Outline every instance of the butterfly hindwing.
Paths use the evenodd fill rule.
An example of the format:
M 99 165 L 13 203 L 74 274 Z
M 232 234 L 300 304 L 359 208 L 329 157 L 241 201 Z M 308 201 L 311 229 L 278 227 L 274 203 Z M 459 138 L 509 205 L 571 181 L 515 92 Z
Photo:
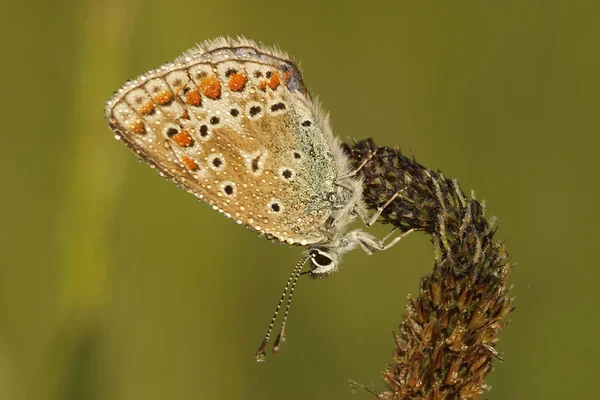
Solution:
M 322 117 L 305 89 L 299 71 L 285 54 L 247 43 L 235 43 L 222 41 L 186 53 L 173 63 L 146 74 L 124 86 L 107 105 L 106 112 L 110 126 L 133 151 L 179 185 L 233 219 L 261 233 L 289 243 L 303 244 L 318 243 L 324 239 L 322 228 L 332 213 L 331 197 L 335 191 L 336 169 L 328 120 Z

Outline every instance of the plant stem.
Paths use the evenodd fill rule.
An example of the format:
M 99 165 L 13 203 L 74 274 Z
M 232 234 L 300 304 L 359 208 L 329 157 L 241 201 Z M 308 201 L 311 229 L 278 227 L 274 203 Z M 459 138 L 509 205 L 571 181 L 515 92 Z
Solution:
M 421 278 L 419 296 L 410 298 L 396 338 L 396 348 L 394 358 L 383 375 L 389 391 L 378 394 L 380 398 L 397 400 L 420 399 L 443 400 L 456 399 L 467 400 L 479 398 L 485 389 L 484 378 L 491 371 L 493 358 L 501 359 L 495 348 L 497 333 L 507 324 L 506 317 L 514 309 L 506 283 L 511 266 L 503 244 L 494 238 L 496 227 L 484 217 L 484 206 L 465 195 L 456 180 L 447 179 L 441 173 L 432 171 L 401 154 L 399 150 L 376 146 L 370 138 L 345 147 L 355 165 L 359 165 L 366 159 L 371 159 L 361 170 L 364 200 L 369 208 L 376 209 L 397 193 L 397 197 L 383 211 L 380 221 L 394 225 L 404 232 L 414 229 L 429 233 L 432 238 L 434 253 L 434 264 L 432 273 Z

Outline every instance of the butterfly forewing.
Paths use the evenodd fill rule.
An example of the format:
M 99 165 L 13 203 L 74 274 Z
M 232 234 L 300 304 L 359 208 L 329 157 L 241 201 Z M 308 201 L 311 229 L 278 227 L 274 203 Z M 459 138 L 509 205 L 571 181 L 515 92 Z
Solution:
M 228 47 L 226 43 L 217 43 L 208 48 L 191 51 L 159 70 L 151 71 L 123 87 L 107 105 L 106 112 L 111 129 L 137 154 L 179 185 L 233 219 L 261 233 L 289 243 L 303 244 L 318 243 L 324 240 L 323 227 L 332 214 L 332 207 L 328 200 L 335 192 L 334 184 L 336 173 L 331 146 L 323 135 L 325 121 L 319 119 L 297 68 L 282 54 L 248 46 Z

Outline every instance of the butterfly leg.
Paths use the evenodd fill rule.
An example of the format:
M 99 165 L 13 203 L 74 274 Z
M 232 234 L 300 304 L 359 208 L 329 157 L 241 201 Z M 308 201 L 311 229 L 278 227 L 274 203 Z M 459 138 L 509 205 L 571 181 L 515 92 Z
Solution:
M 354 193 L 355 189 L 351 186 L 344 183 L 343 182 L 335 181 L 334 184 L 343 188 L 347 190 L 352 193 Z
M 398 228 L 395 228 L 381 240 L 372 235 L 361 230 L 355 230 L 350 232 L 342 238 L 337 249 L 340 255 L 359 246 L 368 254 L 370 255 L 377 251 L 382 251 L 388 249 L 397 243 L 402 239 L 414 231 L 419 229 L 414 228 L 407 231 L 398 236 L 388 243 L 386 242 Z
M 364 224 L 368 227 L 372 226 L 377 220 L 384 210 L 387 207 L 399 196 L 399 192 L 397 192 L 382 206 L 378 207 L 376 211 L 371 215 L 369 216 L 363 208 L 357 205 L 355 209 L 356 214 L 360 217 Z
M 390 242 L 386 244 L 387 239 L 399 228 L 395 228 L 381 240 L 363 232 L 358 231 L 357 239 L 362 249 L 369 255 L 373 254 L 376 251 L 383 251 L 389 249 L 397 243 L 402 239 L 407 236 L 411 233 L 417 229 L 413 228 L 403 233 L 395 238 Z
M 356 176 L 365 165 L 372 159 L 372 155 L 369 155 L 356 169 L 344 175 L 337 178 L 339 180 L 340 180 Z

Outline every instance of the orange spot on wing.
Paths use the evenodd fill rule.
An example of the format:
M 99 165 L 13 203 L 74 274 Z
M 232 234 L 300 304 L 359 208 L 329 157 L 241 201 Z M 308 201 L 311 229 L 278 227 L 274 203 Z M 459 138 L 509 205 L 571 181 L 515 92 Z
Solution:
M 200 106 L 201 104 L 201 96 L 198 90 L 190 90 L 186 95 L 186 103 L 192 105 L 196 106 Z
M 153 102 L 149 101 L 144 105 L 140 107 L 139 112 L 144 115 L 149 115 L 153 114 L 155 110 L 155 106 Z
M 189 114 L 186 109 L 181 116 L 180 118 L 183 119 L 189 120 L 190 118 Z
M 233 74 L 232 74 L 230 78 L 228 83 L 230 90 L 235 91 L 242 91 L 247 81 L 247 77 L 244 73 L 238 72 Z
M 267 82 L 266 80 L 263 80 L 259 82 L 258 87 L 260 90 L 264 91 L 266 90 Z
M 183 162 L 188 169 L 194 171 L 198 169 L 198 165 L 194 160 L 187 156 L 183 156 L 182 159 Z
M 173 100 L 173 93 L 169 90 L 164 90 L 154 98 L 157 104 L 162 105 L 166 105 L 172 102 Z
M 210 76 L 203 79 L 199 82 L 199 87 L 203 94 L 208 97 L 212 99 L 217 99 L 220 97 L 221 89 L 220 83 L 214 74 Z
M 193 140 L 189 133 L 186 131 L 182 131 L 172 136 L 172 140 L 181 147 L 188 147 L 192 145 L 193 145 Z
M 268 86 L 273 90 L 275 90 L 280 84 L 280 77 L 278 72 L 274 71 L 269 79 Z
M 145 126 L 143 122 L 139 119 L 136 119 L 130 126 L 131 131 L 137 134 L 142 134 L 146 133 Z

